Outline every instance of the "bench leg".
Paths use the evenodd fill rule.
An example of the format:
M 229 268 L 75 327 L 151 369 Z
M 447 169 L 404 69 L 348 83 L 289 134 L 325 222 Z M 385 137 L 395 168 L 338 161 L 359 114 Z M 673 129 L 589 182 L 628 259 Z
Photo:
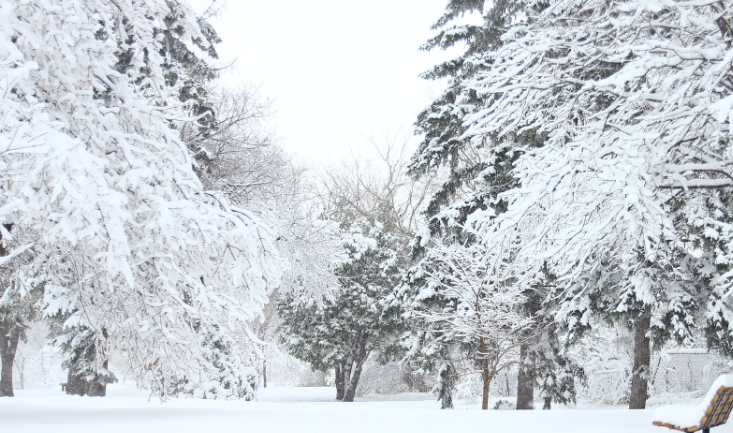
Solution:
M 703 428 L 702 432 L 705 433 L 710 433 L 710 428 Z

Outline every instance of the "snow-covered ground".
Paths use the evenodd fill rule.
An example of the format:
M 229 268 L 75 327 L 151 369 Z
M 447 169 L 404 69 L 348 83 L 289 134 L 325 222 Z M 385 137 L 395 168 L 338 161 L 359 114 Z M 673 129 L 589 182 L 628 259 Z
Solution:
M 97 432 L 151 433 L 251 432 L 274 433 L 313 432 L 323 433 L 458 432 L 502 432 L 665 433 L 669 430 L 651 426 L 651 411 L 630 411 L 623 408 L 582 408 L 545 411 L 478 410 L 478 405 L 460 405 L 454 411 L 441 411 L 431 395 L 419 394 L 404 394 L 396 396 L 369 396 L 351 404 L 334 402 L 334 390 L 330 388 L 271 388 L 260 391 L 258 402 L 191 400 L 172 400 L 163 404 L 142 392 L 119 386 L 111 386 L 107 398 L 68 397 L 59 391 L 17 391 L 17 398 L 0 398 L 0 432 L 35 433 Z M 714 429 L 714 433 L 733 432 L 733 424 Z

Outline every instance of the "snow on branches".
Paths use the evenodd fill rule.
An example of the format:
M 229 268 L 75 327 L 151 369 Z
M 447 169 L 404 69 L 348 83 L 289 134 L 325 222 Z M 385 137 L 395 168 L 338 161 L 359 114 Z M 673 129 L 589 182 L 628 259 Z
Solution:
M 668 300 L 690 289 L 688 282 L 706 265 L 698 252 L 691 257 L 692 250 L 721 237 L 720 227 L 729 221 L 729 212 L 718 190 L 731 185 L 731 158 L 729 120 L 731 113 L 730 65 L 733 58 L 729 20 L 731 4 L 724 2 L 610 2 L 599 0 L 579 2 L 561 1 L 526 6 L 528 17 L 507 31 L 499 48 L 483 54 L 483 61 L 489 66 L 466 83 L 466 92 L 475 92 L 485 97 L 483 108 L 465 117 L 466 135 L 478 141 L 489 137 L 496 142 L 511 142 L 527 132 L 543 139 L 517 159 L 513 173 L 519 185 L 498 196 L 509 204 L 506 213 L 476 212 L 467 220 L 486 248 L 513 261 L 512 276 L 529 285 L 530 275 L 546 264 L 562 280 L 578 285 L 591 273 L 612 268 L 625 274 L 624 283 L 633 293 L 634 302 L 650 305 L 659 300 Z M 663 274 L 669 285 L 656 279 L 651 284 L 644 274 Z M 718 265 L 728 261 L 724 255 L 717 256 Z M 697 211 L 708 208 L 704 218 Z
M 194 53 L 197 40 L 204 40 L 189 5 L 162 1 L 36 0 L 4 2 L 0 7 L 0 222 L 17 224 L 40 234 L 36 248 L 68 253 L 66 286 L 46 292 L 46 315 L 65 314 L 63 328 L 85 327 L 94 330 L 100 370 L 111 349 L 123 349 L 134 375 L 162 394 L 172 391 L 172 381 L 194 394 L 237 398 L 252 392 L 242 381 L 246 355 L 231 340 L 235 332 L 248 336 L 248 322 L 258 317 L 266 300 L 266 286 L 277 281 L 281 267 L 272 232 L 249 211 L 231 206 L 220 194 L 205 192 L 192 168 L 193 164 L 188 150 L 168 121 L 188 117 L 186 108 L 179 101 L 177 88 L 166 84 L 162 47 L 167 17 L 176 6 L 176 33 Z M 225 368 L 209 354 L 218 349 L 237 361 Z M 226 382 L 218 379 L 223 368 L 238 377 Z M 75 305 L 72 311 L 59 311 L 60 305 Z
M 444 388 L 444 369 L 467 364 L 468 373 L 480 373 L 483 384 L 483 397 L 482 408 L 487 409 L 491 382 L 498 373 L 517 362 L 521 344 L 526 343 L 522 335 L 532 327 L 533 318 L 522 314 L 522 307 L 527 300 L 520 286 L 496 280 L 493 273 L 487 266 L 481 246 L 441 245 L 430 250 L 425 258 L 408 273 L 405 285 L 397 289 L 395 296 L 407 303 L 406 314 L 421 325 L 413 342 L 410 357 L 439 358 L 441 382 Z M 441 392 L 450 392 L 441 388 Z
M 649 352 L 650 337 L 657 346 L 673 338 L 688 344 L 703 327 L 711 346 L 733 354 L 731 291 L 731 178 L 730 126 L 732 110 L 731 64 L 733 60 L 730 2 L 566 0 L 493 3 L 451 0 L 445 16 L 436 27 L 444 27 L 460 12 L 480 11 L 485 25 L 464 27 L 470 34 L 464 55 L 435 69 L 428 77 L 451 76 L 450 88 L 418 118 L 418 126 L 427 136 L 412 161 L 411 170 L 421 176 L 446 166 L 451 176 L 430 204 L 431 230 L 424 230 L 415 244 L 428 250 L 426 259 L 431 260 L 429 235 L 448 234 L 461 241 L 478 243 L 489 275 L 540 295 L 543 312 L 565 330 L 563 342 L 574 342 L 597 314 L 636 328 L 636 350 Z M 429 46 L 452 45 L 453 29 L 446 29 Z M 634 368 L 634 378 L 643 378 L 648 360 Z M 645 387 L 636 394 L 646 400 Z

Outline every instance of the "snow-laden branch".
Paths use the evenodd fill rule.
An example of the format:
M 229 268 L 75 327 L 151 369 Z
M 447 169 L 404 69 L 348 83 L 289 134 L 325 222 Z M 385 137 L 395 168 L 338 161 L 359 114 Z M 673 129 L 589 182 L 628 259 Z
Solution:
M 30 243 L 25 245 L 18 247 L 9 252 L 9 254 L 4 256 L 0 256 L 0 267 L 8 264 L 12 260 L 16 257 L 20 255 L 31 248 L 36 244 Z
M 12 220 L 18 226 L 43 235 L 34 248 L 49 259 L 44 262 L 46 314 L 60 321 L 70 343 L 75 332 L 91 337 L 99 354 L 94 368 L 102 372 L 105 357 L 114 349 L 124 350 L 133 376 L 164 394 L 171 383 L 188 383 L 186 391 L 198 395 L 240 397 L 249 385 L 244 373 L 252 344 L 235 344 L 234 336 L 247 335 L 250 322 L 260 317 L 267 300 L 267 286 L 278 282 L 284 264 L 277 251 L 274 232 L 250 212 L 229 205 L 227 199 L 206 194 L 193 168 L 194 162 L 178 130 L 172 128 L 168 119 L 190 119 L 178 97 L 184 80 L 172 86 L 166 78 L 174 67 L 182 75 L 187 70 L 167 60 L 163 37 L 170 36 L 194 52 L 205 37 L 186 2 L 139 2 L 130 0 L 66 2 L 46 0 L 14 1 L 0 3 L 0 178 L 3 203 L 14 206 L 0 206 L 0 220 Z M 175 33 L 163 28 L 173 18 L 177 18 Z

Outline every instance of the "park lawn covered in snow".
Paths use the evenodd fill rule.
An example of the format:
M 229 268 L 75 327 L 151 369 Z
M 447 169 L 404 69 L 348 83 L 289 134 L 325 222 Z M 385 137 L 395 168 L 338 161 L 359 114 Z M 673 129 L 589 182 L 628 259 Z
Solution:
M 113 385 L 107 398 L 72 397 L 64 395 L 59 391 L 17 391 L 17 398 L 0 398 L 0 432 L 37 433 L 95 432 L 155 433 L 248 432 L 277 433 L 285 432 L 356 433 L 422 432 L 519 432 L 666 433 L 670 430 L 652 426 L 651 417 L 653 410 L 631 411 L 621 407 L 559 409 L 548 411 L 478 410 L 479 404 L 459 405 L 456 410 L 442 411 L 431 396 L 423 394 L 406 394 L 395 396 L 375 396 L 360 398 L 353 404 L 333 402 L 333 388 L 271 388 L 260 391 L 258 402 L 175 399 L 162 404 L 156 399 L 149 400 L 143 393 Z M 715 428 L 714 433 L 733 432 L 733 424 Z

